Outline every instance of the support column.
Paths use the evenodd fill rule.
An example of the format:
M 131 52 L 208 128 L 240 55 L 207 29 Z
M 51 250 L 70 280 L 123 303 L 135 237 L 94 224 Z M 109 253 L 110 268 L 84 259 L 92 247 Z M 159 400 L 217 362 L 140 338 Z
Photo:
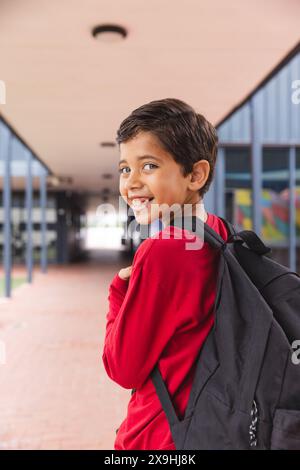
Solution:
M 215 182 L 214 179 L 211 183 L 209 190 L 205 193 L 203 201 L 206 212 L 211 213 L 215 213 Z
M 11 162 L 12 140 L 13 138 L 9 130 L 7 129 L 0 123 L 0 160 L 3 159 L 4 166 L 3 167 L 3 198 L 4 218 L 3 222 L 4 228 L 3 232 L 4 236 L 3 243 L 3 253 L 4 275 L 4 282 L 5 286 L 4 291 L 6 297 L 11 297 L 11 270 L 12 266 L 11 249 Z
M 225 149 L 219 146 L 216 165 L 215 170 L 215 201 L 216 215 L 225 218 L 225 153 Z
M 27 237 L 26 252 L 27 282 L 32 283 L 33 259 L 33 253 L 32 230 L 32 154 L 27 148 L 25 151 L 25 155 L 27 163 L 26 194 L 26 213 L 27 217 L 26 224 Z
M 289 204 L 289 266 L 292 271 L 296 272 L 296 211 L 295 207 L 296 203 L 295 191 L 296 185 L 296 148 L 292 146 L 289 150 Z
M 252 182 L 252 220 L 253 230 L 258 234 L 256 235 L 261 236 L 262 222 L 261 200 L 262 198 L 262 140 L 263 118 L 263 105 L 261 92 L 259 92 L 250 99 L 250 124 L 251 146 L 251 160 Z
M 46 237 L 47 229 L 46 217 L 47 201 L 47 171 L 42 167 L 40 175 L 40 197 L 41 219 L 40 229 L 41 233 L 41 271 L 45 274 L 47 271 L 47 241 Z

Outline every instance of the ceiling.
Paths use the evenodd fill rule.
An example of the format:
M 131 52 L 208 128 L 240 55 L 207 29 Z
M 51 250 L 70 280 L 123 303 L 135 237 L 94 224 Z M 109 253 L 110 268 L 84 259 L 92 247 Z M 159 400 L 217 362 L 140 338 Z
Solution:
M 101 148 L 100 141 L 113 141 L 120 122 L 135 108 L 151 100 L 172 97 L 187 101 L 215 125 L 256 86 L 299 41 L 300 2 L 296 0 L 153 0 L 149 2 L 138 0 L 0 0 L 0 79 L 6 84 L 6 104 L 0 106 L 0 113 L 57 176 L 72 178 L 72 185 L 65 183 L 66 187 L 85 192 L 96 192 L 108 187 L 118 194 L 118 179 L 117 164 L 119 157 L 117 148 Z M 92 38 L 91 31 L 94 26 L 103 23 L 117 23 L 128 29 L 128 37 L 120 42 L 102 43 Z M 113 178 L 107 181 L 102 178 L 102 173 L 113 173 Z

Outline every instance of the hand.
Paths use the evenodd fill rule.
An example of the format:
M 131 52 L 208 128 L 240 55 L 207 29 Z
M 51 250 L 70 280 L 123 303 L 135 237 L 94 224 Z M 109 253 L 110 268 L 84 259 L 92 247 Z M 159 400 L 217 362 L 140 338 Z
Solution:
M 130 277 L 132 268 L 132 264 L 131 266 L 124 268 L 121 269 L 118 274 L 120 278 L 121 277 L 124 280 L 128 280 Z

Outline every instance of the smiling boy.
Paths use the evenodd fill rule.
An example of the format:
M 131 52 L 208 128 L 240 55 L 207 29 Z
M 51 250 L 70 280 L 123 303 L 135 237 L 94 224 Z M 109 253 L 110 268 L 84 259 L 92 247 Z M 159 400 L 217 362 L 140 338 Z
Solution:
M 167 217 L 171 212 L 169 208 L 174 208 L 174 212 L 180 211 L 184 204 L 193 206 L 193 214 L 198 209 L 203 209 L 201 198 L 198 193 L 198 188 L 204 185 L 209 175 L 210 166 L 208 160 L 201 160 L 195 163 L 193 173 L 193 180 L 190 176 L 184 177 L 181 168 L 168 151 L 164 150 L 155 134 L 145 131 L 141 131 L 130 140 L 119 145 L 122 158 L 119 163 L 120 181 L 120 191 L 121 195 L 133 209 L 137 223 L 142 224 L 149 224 L 158 218 L 167 224 Z M 139 203 L 139 199 L 149 201 L 147 205 Z M 142 185 L 140 179 L 144 180 L 146 184 Z
M 190 106 L 182 101 L 169 98 L 148 103 L 136 109 L 121 123 L 117 136 L 120 152 L 119 170 L 120 174 L 120 194 L 132 209 L 138 224 L 147 225 L 160 218 L 164 228 L 157 234 L 143 241 L 135 253 L 132 265 L 119 271 L 112 280 L 109 289 L 109 304 L 102 360 L 108 376 L 124 388 L 135 389 L 128 404 L 127 416 L 118 430 L 114 446 L 118 450 L 164 450 L 175 449 L 167 419 L 157 396 L 150 374 L 157 363 L 179 418 L 184 418 L 195 370 L 195 364 L 200 350 L 214 322 L 214 304 L 219 254 L 206 243 L 201 243 L 201 249 L 193 250 L 186 249 L 190 234 L 184 229 L 170 225 L 172 218 L 183 215 L 194 215 L 208 224 L 226 240 L 227 236 L 225 225 L 218 217 L 205 211 L 203 197 L 212 182 L 217 152 L 217 135 L 213 126 Z

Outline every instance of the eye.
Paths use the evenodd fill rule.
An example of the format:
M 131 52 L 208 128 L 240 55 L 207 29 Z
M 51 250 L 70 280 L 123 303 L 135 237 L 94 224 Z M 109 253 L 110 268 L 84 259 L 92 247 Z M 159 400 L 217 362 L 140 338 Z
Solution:
M 121 174 L 122 174 L 124 169 L 129 168 L 127 167 L 122 167 L 124 168 L 121 168 L 117 171 Z
M 151 163 L 147 163 L 143 166 L 146 167 L 144 166 L 149 165 L 155 168 L 157 168 L 157 165 L 155 165 Z
M 121 168 L 117 171 L 121 174 L 124 174 L 123 170 L 128 168 L 130 167 L 124 167 L 122 168 Z M 146 163 L 144 166 L 144 167 L 148 165 L 149 165 L 155 168 L 158 168 L 157 165 L 150 163 Z

